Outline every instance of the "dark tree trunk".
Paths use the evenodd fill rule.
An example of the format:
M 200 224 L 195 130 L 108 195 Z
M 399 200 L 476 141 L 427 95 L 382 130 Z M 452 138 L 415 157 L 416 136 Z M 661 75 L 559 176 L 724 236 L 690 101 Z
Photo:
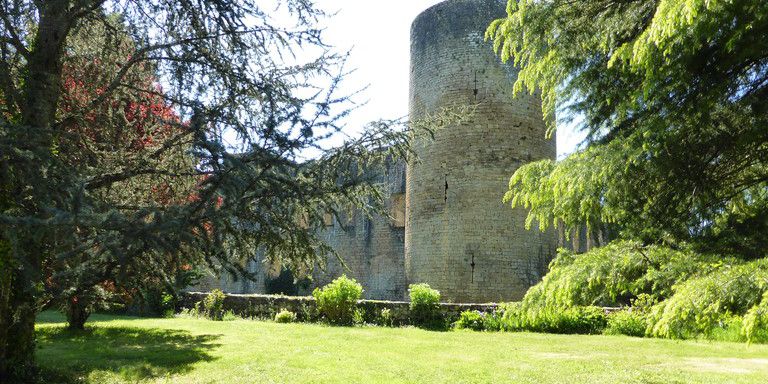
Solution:
M 21 106 L 22 133 L 18 136 L 34 148 L 52 148 L 54 136 L 52 130 L 61 89 L 60 85 L 63 47 L 72 22 L 71 0 L 48 0 L 44 2 L 35 2 L 38 6 L 39 23 L 27 64 L 28 71 L 24 80 L 24 100 Z M 9 286 L 6 281 L 0 281 L 0 289 L 10 288 L 7 294 L 7 306 L 0 315 L 4 331 L 0 331 L 0 340 L 4 344 L 0 349 L 0 383 L 33 382 L 35 362 L 35 342 L 34 325 L 37 312 L 36 291 L 42 282 L 42 261 L 46 255 L 45 242 L 24 239 L 18 242 L 17 247 L 9 257 L 10 264 L 2 267 L 2 272 L 11 274 Z M 17 208 L 29 216 L 40 216 L 42 212 L 37 195 L 25 185 L 26 179 L 37 175 L 42 178 L 47 164 L 32 164 L 34 169 L 9 169 L 11 181 L 5 180 L 4 188 L 11 192 Z M 18 258 L 18 263 L 14 263 L 14 258 Z M 15 266 L 23 264 L 23 269 Z
M 84 326 L 90 314 L 86 307 L 82 302 L 75 299 L 70 299 L 66 311 L 66 315 L 68 323 L 68 328 L 71 330 L 84 330 Z
M 8 381 L 8 374 L 9 370 L 7 353 L 9 329 L 13 319 L 11 313 L 10 301 L 11 297 L 13 270 L 11 266 L 11 259 L 9 250 L 5 241 L 0 237 L 0 382 L 4 382 Z
M 35 350 L 34 324 L 36 315 L 35 298 L 30 286 L 24 283 L 24 279 L 19 277 L 19 271 L 12 271 L 16 275 L 11 278 L 10 291 L 8 297 L 8 304 L 1 316 L 5 326 L 4 345 L 0 352 L 3 356 L 0 360 L 0 383 L 29 383 L 35 374 L 34 356 Z

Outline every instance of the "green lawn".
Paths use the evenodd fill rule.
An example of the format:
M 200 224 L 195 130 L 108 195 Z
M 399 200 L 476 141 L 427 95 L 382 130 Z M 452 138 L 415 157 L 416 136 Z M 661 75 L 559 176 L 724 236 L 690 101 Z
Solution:
M 84 333 L 66 332 L 59 314 L 46 312 L 38 320 L 39 341 L 38 362 L 44 370 L 45 382 L 125 383 L 129 382 L 174 383 L 497 383 L 764 383 L 768 382 L 768 346 L 710 342 L 686 342 L 606 336 L 579 336 L 518 333 L 433 332 L 409 328 L 340 328 L 315 325 L 248 321 L 218 322 L 190 319 L 145 319 L 109 316 L 94 316 L 90 330 Z

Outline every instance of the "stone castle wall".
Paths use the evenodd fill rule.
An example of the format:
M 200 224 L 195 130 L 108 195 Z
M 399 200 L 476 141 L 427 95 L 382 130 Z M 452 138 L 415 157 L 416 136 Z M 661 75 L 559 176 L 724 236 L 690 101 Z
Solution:
M 311 285 L 295 287 L 295 293 L 309 295 L 313 288 L 323 286 L 344 274 L 357 280 L 364 287 L 364 298 L 386 300 L 403 300 L 407 294 L 407 286 L 404 259 L 405 191 L 405 162 L 388 163 L 386 172 L 378 176 L 378 182 L 383 183 L 387 195 L 386 202 L 390 217 L 377 216 L 367 217 L 359 212 L 352 212 L 337 220 L 329 216 L 325 228 L 319 235 L 325 241 L 334 248 L 342 262 L 333 256 L 328 257 L 325 268 L 318 267 L 313 271 Z M 203 280 L 188 290 L 208 292 L 215 288 L 231 294 L 270 294 L 285 293 L 276 290 L 269 284 L 277 278 L 281 271 L 272 269 L 266 262 L 250 262 L 247 269 L 256 276 L 255 280 L 233 277 L 226 273 L 219 275 L 210 272 Z M 264 255 L 257 255 L 256 259 L 262 259 Z
M 246 318 L 263 319 L 274 319 L 275 314 L 284 309 L 296 313 L 298 321 L 318 321 L 320 318 L 314 298 L 310 296 L 291 296 L 248 294 L 227 294 L 224 300 L 224 311 L 231 311 L 236 315 Z M 385 309 L 389 310 L 393 325 L 406 325 L 411 323 L 410 303 L 405 301 L 361 300 L 358 303 L 358 308 L 362 309 L 365 321 L 369 323 L 375 323 Z M 440 303 L 438 311 L 441 316 L 451 322 L 455 322 L 463 311 L 475 311 L 487 313 L 492 313 L 500 307 L 496 304 L 470 304 Z M 206 297 L 208 293 L 194 292 L 187 292 L 180 297 L 179 309 L 191 309 Z
M 504 16 L 504 0 L 449 0 L 428 9 L 413 22 L 411 34 L 411 119 L 417 119 L 445 108 L 476 104 L 476 111 L 469 121 L 437 131 L 434 141 L 424 141 L 416 148 L 422 162 L 408 165 L 407 176 L 405 249 L 406 271 L 409 282 L 424 282 L 441 291 L 446 299 L 457 302 L 507 301 L 520 299 L 528 288 L 540 280 L 555 252 L 556 240 L 554 232 L 543 233 L 524 230 L 526 211 L 522 209 L 512 211 L 501 202 L 511 174 L 524 163 L 556 156 L 555 139 L 546 139 L 540 96 L 525 94 L 513 97 L 512 87 L 518 73 L 512 66 L 502 64 L 483 37 L 485 29 L 493 19 Z
M 387 203 L 390 217 L 375 216 L 370 218 L 360 213 L 352 214 L 347 223 L 340 223 L 334 220 L 321 234 L 325 241 L 334 248 L 348 269 L 344 269 L 340 261 L 334 257 L 329 258 L 325 270 L 315 269 L 313 286 L 323 286 L 343 274 L 356 279 L 364 287 L 364 297 L 374 299 L 400 300 L 405 297 L 407 289 L 404 267 L 404 223 L 405 163 L 399 162 L 389 165 L 386 174 L 380 176 L 380 180 L 386 187 L 388 194 Z
M 212 271 L 207 271 L 202 279 L 194 286 L 187 289 L 193 291 L 209 292 L 214 289 L 218 289 L 228 293 L 236 294 L 259 293 L 274 293 L 267 290 L 267 281 L 275 277 L 268 269 L 268 265 L 260 262 L 252 261 L 248 263 L 247 270 L 253 274 L 256 279 L 249 279 L 233 276 L 228 273 L 217 274 Z M 258 254 L 257 259 L 262 258 Z

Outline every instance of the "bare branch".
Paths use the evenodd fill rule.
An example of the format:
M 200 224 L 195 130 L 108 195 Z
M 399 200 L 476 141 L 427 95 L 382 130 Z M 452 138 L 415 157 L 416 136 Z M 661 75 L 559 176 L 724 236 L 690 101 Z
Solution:
M 29 58 L 30 54 L 29 50 L 27 48 L 23 43 L 10 20 L 6 2 L 4 2 L 2 11 L 0 11 L 0 17 L 2 20 L 6 30 L 10 36 L 4 38 L 3 40 L 10 44 L 20 52 L 25 58 Z

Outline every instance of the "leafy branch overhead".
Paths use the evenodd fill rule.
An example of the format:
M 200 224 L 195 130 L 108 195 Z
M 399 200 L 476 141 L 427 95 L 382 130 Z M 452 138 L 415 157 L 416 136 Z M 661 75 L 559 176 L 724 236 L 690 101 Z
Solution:
M 501 58 L 522 67 L 516 85 L 517 92 L 540 89 L 551 128 L 574 121 L 588 134 L 585 148 L 559 163 L 523 166 L 512 179 L 506 201 L 532 209 L 530 219 L 538 220 L 542 227 L 562 221 L 571 229 L 579 224 L 618 223 L 627 236 L 648 241 L 691 241 L 711 250 L 739 253 L 747 257 L 763 257 L 768 246 L 762 235 L 768 227 L 768 71 L 768 3 L 756 0 L 702 0 L 616 1 L 612 0 L 556 1 L 512 0 L 508 3 L 508 17 L 494 21 L 486 32 Z

